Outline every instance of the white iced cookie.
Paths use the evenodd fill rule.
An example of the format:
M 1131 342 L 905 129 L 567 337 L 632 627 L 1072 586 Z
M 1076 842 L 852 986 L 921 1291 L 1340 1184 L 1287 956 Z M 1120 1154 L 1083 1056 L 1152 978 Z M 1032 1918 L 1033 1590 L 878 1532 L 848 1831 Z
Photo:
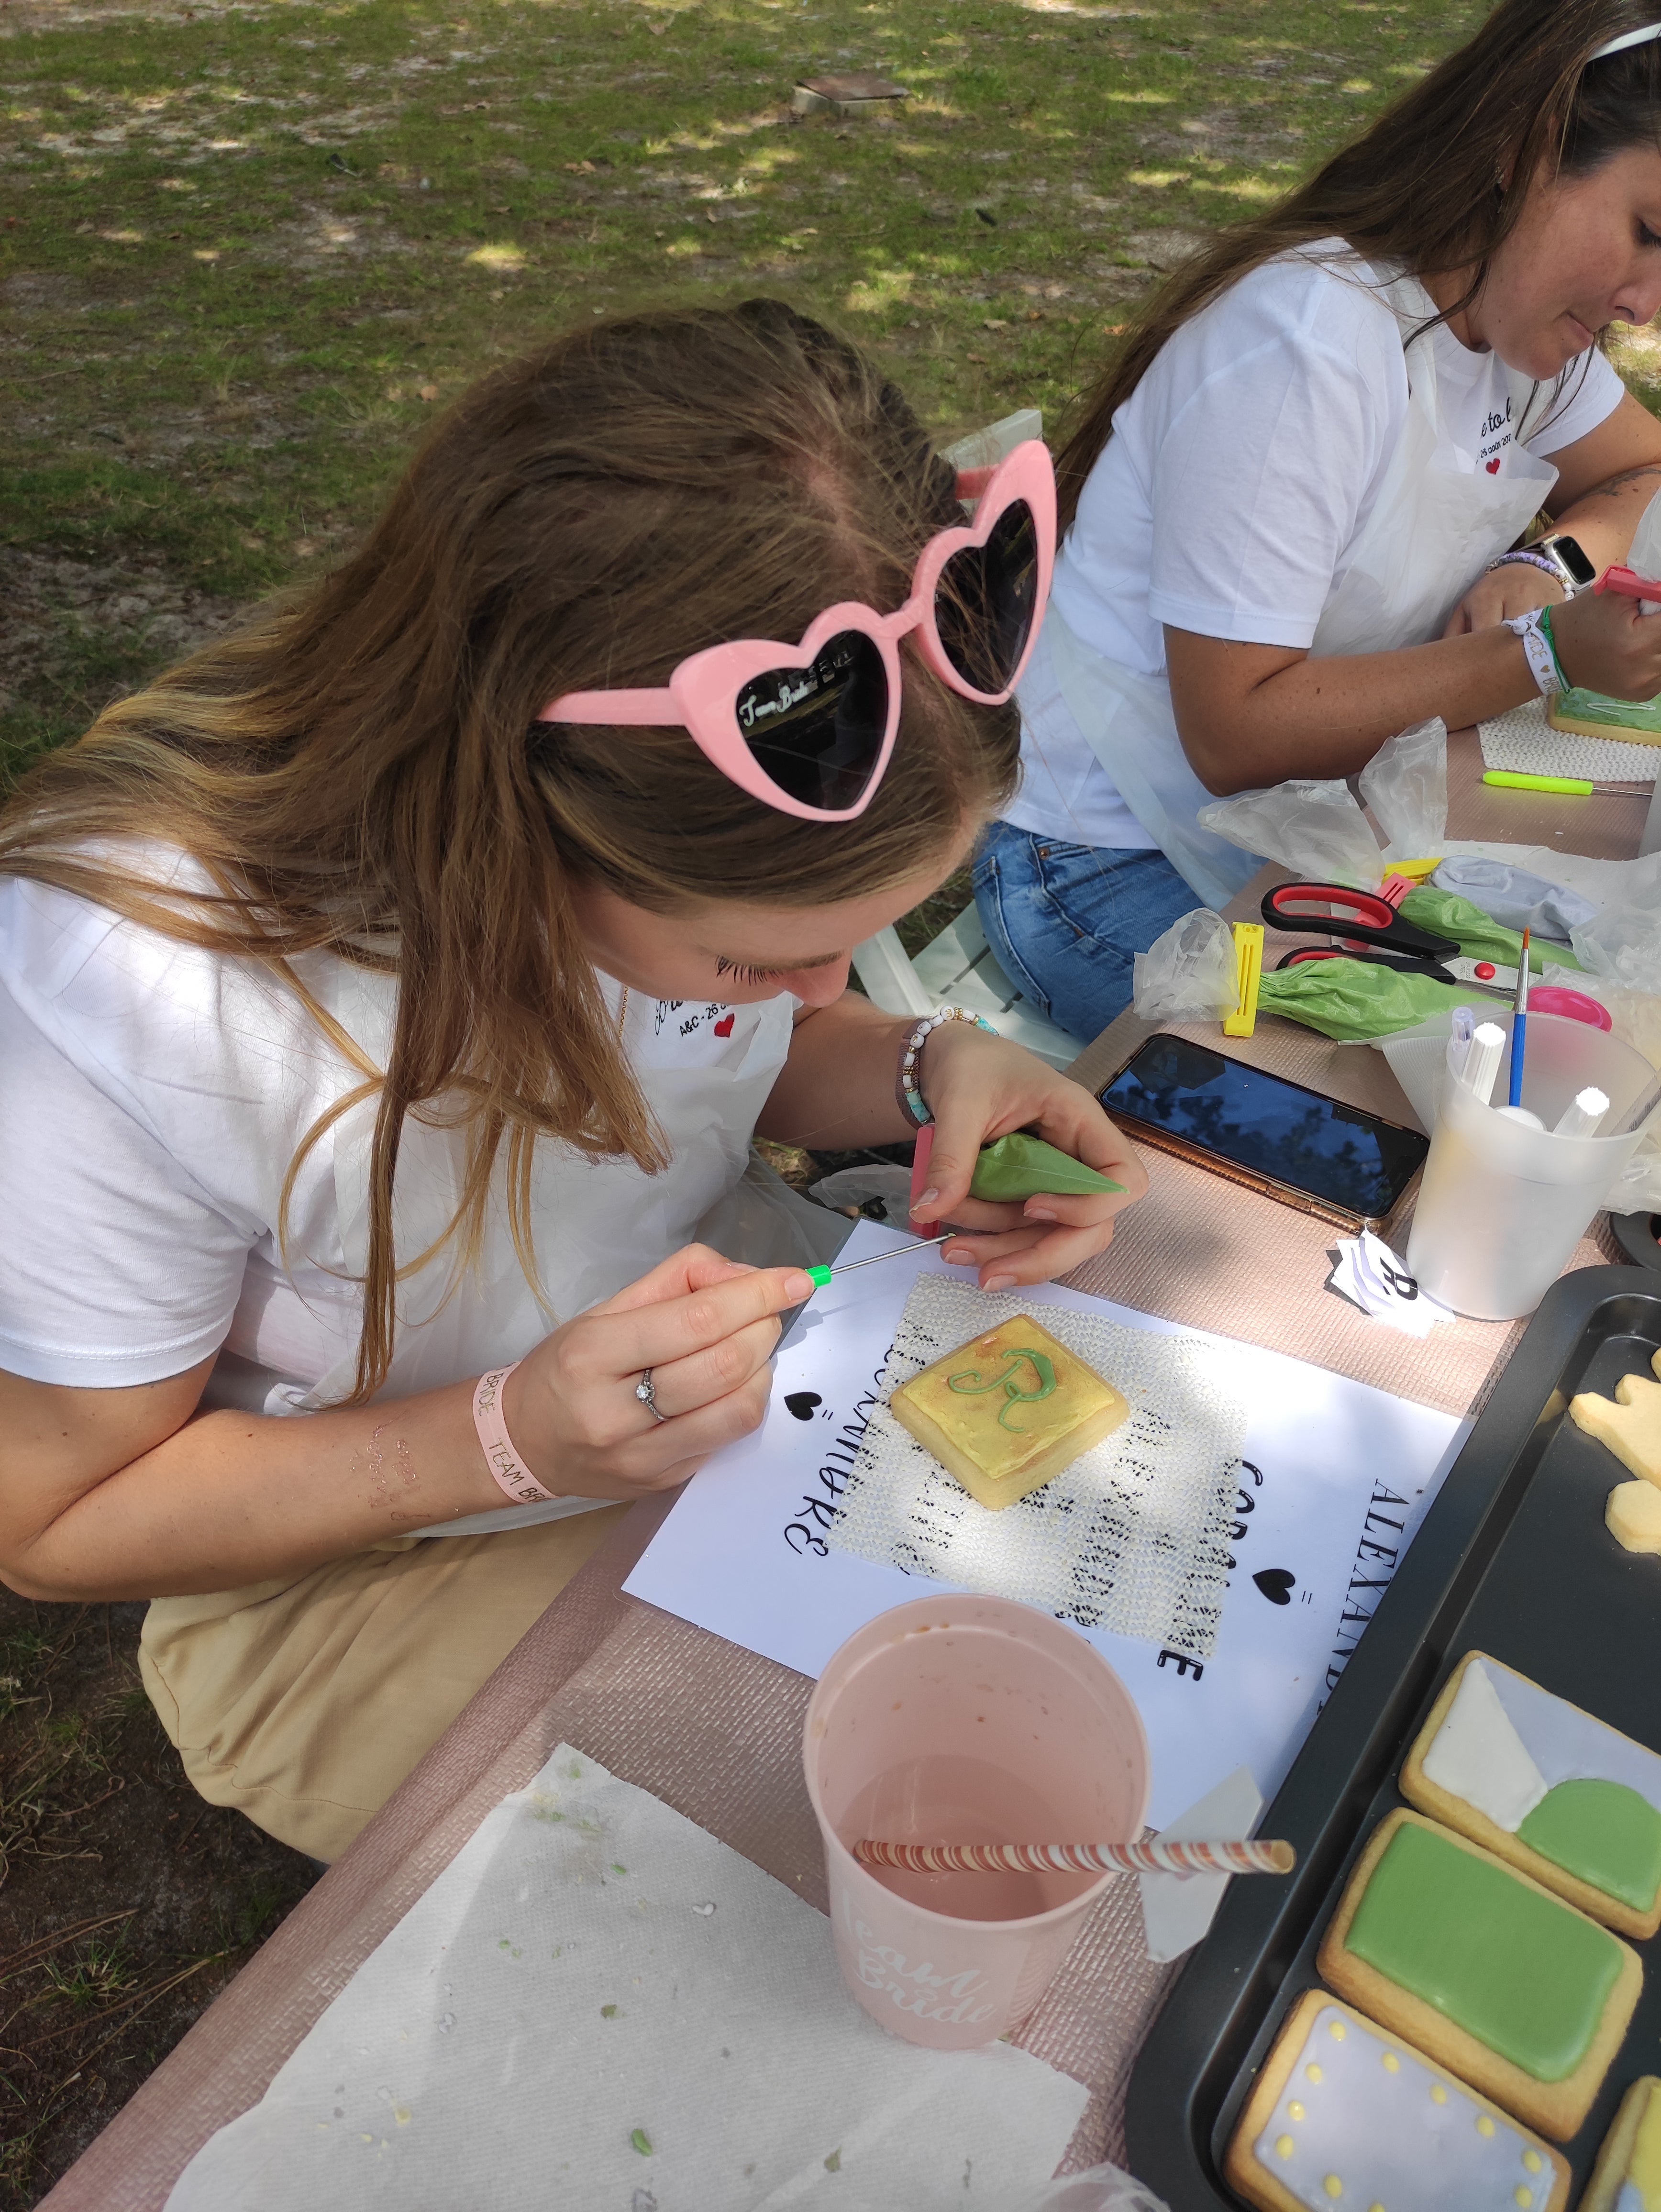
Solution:
M 1594 1393 L 1581 1393 L 1570 1401 L 1569 1412 L 1577 1425 L 1602 1443 L 1634 1474 L 1652 1484 L 1661 1485 L 1661 1382 L 1628 1374 L 1618 1381 L 1613 1401 Z M 1661 1375 L 1661 1352 L 1652 1359 L 1652 1367 Z
M 1262 2212 L 1341 2212 L 1344 2206 L 1416 2212 L 1561 2212 L 1571 2179 L 1566 2161 L 1544 2142 L 1407 2044 L 1319 1990 L 1311 1990 L 1294 2006 L 1254 2087 L 1224 2159 L 1224 2174 L 1233 2188 Z
M 1455 1667 L 1402 1766 L 1400 1787 L 1409 1802 L 1590 1915 L 1629 1936 L 1648 1938 L 1661 1927 L 1661 1755 L 1486 1654 L 1470 1652 Z M 1609 1508 L 1628 1498 L 1648 1520 L 1661 1549 L 1661 1488 L 1637 1480 L 1615 1490 Z

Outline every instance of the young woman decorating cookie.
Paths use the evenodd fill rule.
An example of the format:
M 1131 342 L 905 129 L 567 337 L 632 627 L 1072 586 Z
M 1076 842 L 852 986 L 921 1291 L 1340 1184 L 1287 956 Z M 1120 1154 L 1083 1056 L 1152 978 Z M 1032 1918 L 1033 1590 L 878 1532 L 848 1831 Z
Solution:
M 1199 899 L 1220 906 L 1257 866 L 1195 819 L 1214 794 L 1358 771 L 1388 736 L 1433 714 L 1457 728 L 1570 683 L 1630 699 L 1661 694 L 1661 624 L 1615 596 L 1570 596 L 1574 582 L 1625 558 L 1639 515 L 1661 486 L 1661 428 L 1597 350 L 1610 325 L 1646 323 L 1661 306 L 1661 29 L 1653 0 L 1503 0 L 1479 32 L 1276 208 L 1220 234 L 1155 295 L 1092 394 L 1058 466 L 1062 541 L 1044 634 L 1022 684 L 1024 781 L 981 853 L 976 889 L 988 935 L 1012 975 L 1075 1034 L 1092 1036 L 1129 998 L 1131 957 Z M 1547 508 L 1558 541 L 1511 552 Z
M 1042 447 L 1023 447 L 983 485 L 973 526 L 902 397 L 850 348 L 780 305 L 726 312 L 646 315 L 579 331 L 485 380 L 438 427 L 362 549 L 336 573 L 105 713 L 81 743 L 41 765 L 0 825 L 0 1577 L 39 1600 L 153 1599 L 140 1654 L 145 1683 L 198 1789 L 319 1857 L 339 1851 L 587 1555 L 611 1516 L 590 1509 L 669 1486 L 762 1419 L 780 1322 L 846 1227 L 750 1164 L 751 1133 L 837 1147 L 901 1140 L 916 1127 L 896 1086 L 910 1030 L 847 990 L 849 948 L 922 898 L 964 856 L 1014 781 L 1012 683 L 1029 647 L 1053 541 L 1053 489 Z M 921 1048 L 921 1091 L 938 1124 L 929 1211 L 972 1232 L 946 1249 L 992 1285 L 1038 1281 L 1101 1249 L 1143 1176 L 1089 1094 L 968 1021 L 948 1020 Z M 1126 1185 L 1126 1196 L 979 1205 L 965 1195 L 979 1145 L 1025 1126 Z

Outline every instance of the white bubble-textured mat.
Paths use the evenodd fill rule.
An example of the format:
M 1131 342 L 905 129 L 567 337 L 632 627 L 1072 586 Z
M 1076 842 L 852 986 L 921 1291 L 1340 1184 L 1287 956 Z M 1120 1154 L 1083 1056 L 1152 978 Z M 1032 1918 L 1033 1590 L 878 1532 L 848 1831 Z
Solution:
M 1594 738 L 1554 729 L 1547 721 L 1544 700 L 1537 699 L 1480 724 L 1479 735 L 1485 769 L 1530 775 L 1587 779 L 1596 783 L 1652 783 L 1661 772 L 1661 747 L 1612 738 Z
M 828 1539 L 832 1547 L 978 1592 L 1030 1603 L 1068 1621 L 1155 1642 L 1203 1660 L 1214 1650 L 1226 1585 L 1234 1495 L 1245 1428 L 1245 1412 L 1216 1380 L 1223 1367 L 1218 1350 L 1198 1337 L 1144 1333 L 1076 1309 L 1043 1305 L 1043 1326 L 1128 1398 L 1132 1412 L 1119 1429 L 1037 1492 L 997 1512 L 980 1506 L 889 1413 L 886 1401 L 895 1386 L 1000 1322 L 1033 1310 L 1017 1292 L 995 1295 L 933 1273 L 922 1276 L 909 1297 L 870 1420 Z

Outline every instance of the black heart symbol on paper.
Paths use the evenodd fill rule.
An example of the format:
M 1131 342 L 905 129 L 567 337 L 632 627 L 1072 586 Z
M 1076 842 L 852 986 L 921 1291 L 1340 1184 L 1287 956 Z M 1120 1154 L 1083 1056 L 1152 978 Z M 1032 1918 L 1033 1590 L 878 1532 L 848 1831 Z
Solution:
M 819 1393 L 804 1390 L 790 1393 L 785 1396 L 784 1402 L 790 1413 L 800 1420 L 806 1421 L 812 1419 L 813 1412 L 823 1401 Z
M 1290 1571 L 1281 1568 L 1262 1570 L 1251 1577 L 1263 1595 L 1275 1604 L 1283 1606 L 1289 1604 L 1291 1591 L 1295 1585 L 1296 1578 Z

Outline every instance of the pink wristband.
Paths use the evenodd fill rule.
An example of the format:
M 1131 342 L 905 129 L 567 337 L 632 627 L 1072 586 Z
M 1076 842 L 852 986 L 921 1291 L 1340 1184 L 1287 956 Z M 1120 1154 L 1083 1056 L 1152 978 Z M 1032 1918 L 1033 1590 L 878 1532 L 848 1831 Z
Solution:
M 502 1406 L 504 1384 L 519 1363 L 511 1367 L 483 1375 L 475 1389 L 472 1411 L 475 1427 L 490 1474 L 513 1503 L 525 1504 L 550 1501 L 556 1495 L 544 1487 L 519 1457 L 508 1437 Z

